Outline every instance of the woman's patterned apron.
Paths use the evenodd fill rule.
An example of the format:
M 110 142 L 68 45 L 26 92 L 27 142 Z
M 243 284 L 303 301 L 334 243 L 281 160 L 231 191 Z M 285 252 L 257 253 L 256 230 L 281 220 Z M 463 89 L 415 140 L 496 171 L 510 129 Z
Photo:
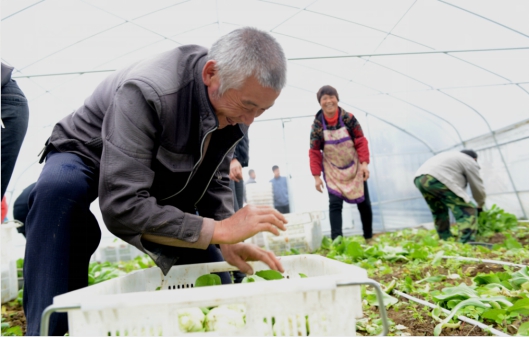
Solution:
M 358 155 L 353 142 L 342 119 L 341 109 L 336 113 L 340 114 L 339 117 L 340 128 L 336 130 L 328 130 L 323 113 L 322 116 L 324 143 L 323 158 L 323 169 L 324 177 L 329 193 L 337 196 L 349 203 L 360 203 L 364 201 L 364 181 L 362 175 L 357 175 L 360 165 Z

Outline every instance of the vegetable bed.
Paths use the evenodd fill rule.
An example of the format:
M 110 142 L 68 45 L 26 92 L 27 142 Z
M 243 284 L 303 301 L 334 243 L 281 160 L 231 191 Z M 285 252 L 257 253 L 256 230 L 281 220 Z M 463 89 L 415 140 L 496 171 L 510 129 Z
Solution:
M 480 336 L 492 334 L 475 325 L 457 320 L 456 316 L 461 315 L 485 324 L 507 335 L 529 336 L 529 272 L 527 266 L 529 262 L 529 223 L 513 222 L 513 218 L 498 208 L 494 207 L 480 217 L 480 235 L 476 241 L 495 244 L 491 249 L 481 246 L 463 245 L 452 240 L 439 242 L 435 230 L 409 229 L 391 233 L 378 234 L 367 243 L 360 235 L 332 240 L 324 237 L 321 248 L 314 253 L 367 269 L 369 277 L 380 282 L 387 292 L 384 299 L 390 321 L 390 336 L 433 336 L 435 332 L 442 336 Z M 119 276 L 127 272 L 152 266 L 152 262 L 145 257 L 133 261 L 119 264 L 103 263 L 90 265 L 91 283 L 96 283 Z M 363 304 L 364 318 L 357 320 L 357 335 L 373 335 L 381 332 L 381 327 L 374 290 L 363 288 Z M 25 332 L 25 322 L 20 302 L 15 301 L 2 305 L 2 335 L 19 335 Z M 457 313 L 448 320 L 446 314 L 398 295 L 397 291 L 452 311 L 459 307 Z M 457 256 L 514 263 L 522 267 L 492 263 L 458 260 L 444 256 Z M 295 250 L 284 254 L 291 255 L 296 254 Z
M 333 259 L 360 266 L 368 271 L 368 276 L 384 285 L 387 292 L 385 302 L 391 324 L 391 335 L 417 336 L 448 335 L 462 336 L 471 335 L 490 335 L 489 330 L 457 320 L 457 316 L 462 315 L 491 327 L 499 334 L 528 336 L 529 330 L 529 229 L 527 223 L 519 223 L 513 217 L 495 206 L 480 216 L 480 232 L 477 241 L 487 243 L 496 243 L 490 248 L 457 243 L 452 240 L 439 242 L 435 230 L 411 229 L 377 235 L 367 244 L 361 236 L 339 238 L 333 241 L 326 237 L 317 253 Z M 375 295 L 364 290 L 364 308 L 365 318 L 357 323 L 357 334 L 370 335 L 380 332 L 381 325 L 375 310 Z M 459 256 L 516 264 L 511 266 L 494 263 L 459 260 L 447 257 Z M 397 295 L 398 291 L 430 303 L 438 308 L 434 309 Z M 448 317 L 442 313 L 441 307 L 452 312 Z M 452 231 L 457 231 L 453 225 Z

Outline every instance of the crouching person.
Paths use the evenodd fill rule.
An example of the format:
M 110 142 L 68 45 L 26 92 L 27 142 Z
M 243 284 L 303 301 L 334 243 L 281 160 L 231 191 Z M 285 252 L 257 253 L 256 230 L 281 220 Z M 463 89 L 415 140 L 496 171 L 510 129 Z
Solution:
M 271 207 L 247 206 L 234 213 L 232 192 L 229 188 L 229 167 L 235 145 L 244 136 L 253 120 L 271 107 L 285 85 L 286 75 L 286 60 L 281 47 L 270 34 L 251 28 L 241 28 L 222 37 L 209 49 L 193 45 L 182 46 L 145 61 L 141 61 L 111 75 L 101 83 L 79 109 L 56 124 L 48 141 L 42 158 L 46 163 L 29 199 L 29 211 L 26 222 L 27 241 L 24 271 L 24 309 L 27 319 L 27 335 L 38 335 L 42 311 L 53 302 L 53 297 L 88 285 L 88 263 L 100 241 L 101 233 L 96 219 L 88 207 L 98 196 L 104 221 L 111 232 L 149 255 L 166 275 L 172 265 L 226 261 L 246 273 L 253 273 L 246 261 L 259 260 L 282 272 L 282 266 L 272 253 L 241 242 L 263 230 L 278 234 L 278 229 L 284 230 L 285 218 Z M 49 335 L 63 335 L 68 331 L 66 314 L 52 314 Z M 224 283 L 232 283 L 226 272 L 221 278 Z
M 477 153 L 472 150 L 463 150 L 459 152 L 446 152 L 438 154 L 425 162 L 416 172 L 414 183 L 425 199 L 432 213 L 435 227 L 440 239 L 445 240 L 453 236 L 450 227 L 448 210 L 451 210 L 456 220 L 459 230 L 458 241 L 464 243 L 474 241 L 477 231 L 477 219 L 478 213 L 484 205 L 486 196 L 482 179 L 479 173 L 480 168 L 477 162 Z M 478 205 L 477 207 L 470 199 L 466 191 L 467 181 Z

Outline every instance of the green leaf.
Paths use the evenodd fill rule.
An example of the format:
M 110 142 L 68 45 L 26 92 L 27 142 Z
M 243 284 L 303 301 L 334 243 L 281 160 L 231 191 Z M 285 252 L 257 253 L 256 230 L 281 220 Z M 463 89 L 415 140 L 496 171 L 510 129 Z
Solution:
M 345 253 L 349 256 L 353 258 L 353 259 L 360 258 L 364 256 L 364 251 L 361 246 L 360 243 L 356 242 L 352 242 L 347 245 Z
M 1 334 L 7 336 L 9 335 L 16 336 L 22 336 L 22 329 L 19 327 L 21 326 L 15 326 L 9 328 Z
M 477 276 L 473 279 L 476 284 L 480 285 L 494 283 L 500 283 L 500 278 L 494 273 L 491 273 L 487 274 L 481 274 Z
M 472 289 L 465 284 L 462 283 L 458 286 L 454 287 L 450 287 L 442 289 L 442 293 L 438 295 L 433 296 L 434 299 L 438 301 L 444 300 L 448 300 L 454 298 L 464 298 L 462 299 L 470 298 L 478 296 L 475 290 Z
M 340 245 L 342 243 L 343 239 L 342 235 L 337 237 L 332 241 L 332 246 L 336 247 Z
M 410 258 L 414 259 L 425 260 L 428 258 L 429 254 L 427 250 L 421 248 L 415 250 L 411 253 Z
M 322 238 L 321 247 L 324 249 L 330 250 L 332 244 L 332 240 L 328 237 L 325 236 Z
M 482 318 L 489 319 L 494 321 L 498 323 L 501 323 L 505 317 L 506 311 L 507 310 L 501 309 L 489 309 L 482 313 Z
M 422 240 L 422 241 L 425 246 L 434 247 L 438 247 L 439 245 L 439 241 L 431 236 L 425 236 Z
M 526 322 L 521 325 L 520 326 L 518 330 L 517 335 L 524 336 L 529 336 L 529 321 L 527 322 Z
M 260 270 L 262 271 L 257 271 L 255 274 L 260 277 L 266 280 L 276 280 L 285 278 L 281 274 L 280 272 L 273 270 Z
M 527 282 L 529 282 L 529 271 L 527 266 L 523 268 L 512 274 L 512 278 L 508 281 L 514 286 L 518 287 Z
M 508 249 L 516 249 L 521 248 L 523 247 L 521 243 L 519 243 L 516 239 L 512 238 L 509 238 L 505 240 L 503 244 Z
M 446 276 L 442 275 L 438 275 L 434 276 L 431 276 L 416 282 L 417 283 L 427 282 L 430 283 L 435 283 L 446 280 Z
M 208 274 L 200 276 L 196 279 L 195 283 L 195 287 L 202 287 L 207 286 L 222 285 L 221 280 L 219 276 L 215 274 Z
M 299 276 L 302 278 L 308 278 L 307 275 L 303 274 L 304 273 L 299 273 Z
M 442 328 L 442 323 L 441 323 L 437 325 L 436 325 L 434 329 L 434 336 L 439 336 L 441 334 Z
M 24 259 L 22 258 L 20 258 L 16 260 L 16 265 L 17 269 L 19 269 L 23 268 L 24 263 Z
M 383 293 L 383 303 L 387 309 L 388 308 L 397 303 L 398 303 L 398 299 L 384 292 Z M 373 291 L 367 291 L 367 295 L 366 298 L 370 306 L 379 306 L 377 294 Z
M 523 298 L 525 299 L 520 299 L 515 302 L 512 306 L 507 309 L 507 311 L 512 312 L 520 312 L 525 310 L 529 311 L 529 298 Z

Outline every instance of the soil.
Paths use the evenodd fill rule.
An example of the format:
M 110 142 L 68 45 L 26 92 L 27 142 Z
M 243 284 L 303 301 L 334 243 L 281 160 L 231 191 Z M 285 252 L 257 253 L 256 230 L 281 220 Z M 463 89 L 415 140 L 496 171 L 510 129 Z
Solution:
M 486 242 L 488 243 L 495 244 L 502 244 L 505 240 L 506 238 L 504 234 L 500 233 L 496 233 L 491 237 L 487 238 Z
M 26 333 L 26 319 L 23 310 L 22 305 L 18 304 L 19 303 L 15 301 L 3 304 L 2 303 L 2 307 L 5 307 L 6 312 L 2 312 L 2 317 L 5 318 L 6 322 L 10 324 L 11 327 L 20 326 L 24 336 Z
M 393 308 L 387 309 L 388 317 L 393 320 L 396 324 L 400 324 L 408 327 L 402 331 L 408 333 L 412 336 L 433 336 L 434 329 L 437 323 L 432 319 L 429 313 L 430 310 L 425 311 L 422 306 L 415 303 L 409 303 L 401 297 L 399 301 L 403 303 L 400 310 L 396 312 Z M 441 336 L 486 336 L 490 335 L 478 327 L 462 322 L 460 327 L 455 329 L 448 328 L 444 328 L 441 333 Z M 418 312 L 422 314 L 422 318 L 417 318 L 417 315 L 413 315 Z M 410 306 L 414 307 L 417 311 L 407 308 Z
M 505 270 L 503 266 L 501 265 L 485 263 L 480 263 L 476 265 L 467 265 L 463 266 L 463 271 L 467 273 L 470 277 L 474 277 L 479 274 L 487 274 L 492 272 L 495 273 L 500 272 L 504 272 Z

